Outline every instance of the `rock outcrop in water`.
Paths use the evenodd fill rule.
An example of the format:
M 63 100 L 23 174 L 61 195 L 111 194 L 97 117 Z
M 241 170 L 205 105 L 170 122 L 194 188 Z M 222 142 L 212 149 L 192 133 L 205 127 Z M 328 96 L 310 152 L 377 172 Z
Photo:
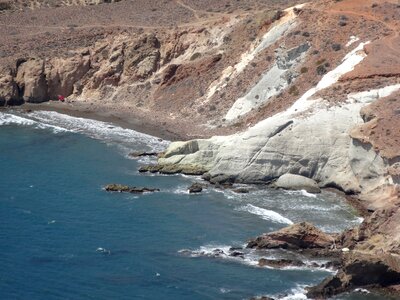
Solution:
M 151 192 L 160 191 L 159 189 L 154 188 L 138 187 L 134 187 L 118 184 L 109 184 L 104 187 L 105 190 L 109 192 L 117 192 L 132 193 L 134 194 L 139 193 L 139 194 L 147 192 Z
M 246 248 L 265 249 L 286 249 L 290 250 L 311 249 L 333 249 L 336 237 L 323 232 L 311 224 L 303 221 L 303 223 L 295 224 L 275 232 L 265 234 L 249 241 Z

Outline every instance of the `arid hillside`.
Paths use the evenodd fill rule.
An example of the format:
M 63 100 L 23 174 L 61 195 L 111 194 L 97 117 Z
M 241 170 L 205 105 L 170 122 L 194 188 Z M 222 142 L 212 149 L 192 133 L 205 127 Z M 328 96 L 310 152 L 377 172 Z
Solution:
M 331 88 L 319 92 L 333 103 L 345 99 L 346 93 L 387 85 L 398 81 L 398 28 L 400 8 L 396 1 L 387 1 L 377 4 L 373 1 L 313 1 L 293 12 L 284 11 L 289 7 L 303 2 L 282 0 L 278 1 L 128 1 L 3 1 L 0 16 L 0 64 L 2 71 L 0 98 L 3 104 L 13 105 L 25 102 L 39 102 L 57 99 L 58 93 L 64 96 L 77 107 L 90 104 L 90 109 L 128 115 L 167 127 L 170 131 L 193 136 L 209 136 L 215 133 L 227 133 L 236 131 L 285 109 L 339 63 L 344 56 L 362 41 L 372 41 L 366 48 L 369 54 L 366 60 Z M 308 48 L 292 61 L 284 62 L 287 72 L 278 72 L 285 81 L 274 83 L 279 87 L 276 93 L 254 92 L 249 94 L 251 88 L 278 62 L 280 67 L 290 51 L 299 46 Z M 257 104 L 238 118 L 226 122 L 224 117 L 237 99 L 246 96 L 255 98 Z M 268 32 L 281 22 L 284 26 L 268 36 Z M 268 89 L 276 89 L 273 83 Z

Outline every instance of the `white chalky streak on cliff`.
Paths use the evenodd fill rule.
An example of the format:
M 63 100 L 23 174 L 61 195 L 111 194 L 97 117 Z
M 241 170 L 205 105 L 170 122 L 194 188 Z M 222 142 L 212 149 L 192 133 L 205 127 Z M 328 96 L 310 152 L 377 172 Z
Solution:
M 285 67 L 279 64 L 278 58 L 274 64 L 267 72 L 263 74 L 259 81 L 250 89 L 246 95 L 236 100 L 225 116 L 226 121 L 231 121 L 246 114 L 252 110 L 268 102 L 272 97 L 277 95 L 289 86 L 287 78 L 291 71 L 304 60 L 309 47 L 309 44 L 303 44 L 286 52 L 287 58 L 281 58 L 289 66 Z M 287 55 L 291 50 L 295 50 L 298 54 Z
M 383 98 L 389 96 L 393 93 L 399 90 L 400 90 L 400 84 L 396 84 L 396 85 L 387 86 L 379 89 L 370 90 L 357 93 L 352 93 L 348 95 L 348 102 L 353 103 L 362 103 L 366 104 L 371 103 L 381 98 Z
M 241 59 L 234 67 L 230 66 L 226 68 L 223 72 L 221 77 L 214 83 L 210 87 L 206 99 L 205 103 L 215 94 L 215 92 L 223 88 L 227 85 L 227 79 L 231 79 L 241 73 L 256 56 L 260 52 L 275 43 L 279 39 L 281 38 L 296 25 L 295 21 L 296 17 L 294 10 L 296 8 L 298 9 L 304 6 L 306 4 L 302 4 L 286 9 L 285 12 L 287 13 L 284 17 L 277 21 L 275 26 L 266 33 L 264 35 L 258 45 L 252 45 L 252 49 L 242 54 Z
M 360 40 L 360 38 L 355 36 L 351 36 L 349 42 L 344 46 L 348 47 L 352 45 L 354 43 Z
M 321 80 L 316 87 L 310 89 L 287 110 L 283 113 L 290 114 L 306 110 L 312 103 L 309 99 L 318 92 L 324 89 L 329 87 L 338 82 L 339 78 L 347 73 L 351 72 L 360 62 L 362 62 L 367 55 L 363 49 L 365 45 L 370 43 L 369 41 L 365 43 L 360 43 L 358 47 L 353 50 L 345 56 L 340 65 L 333 70 L 327 73 Z

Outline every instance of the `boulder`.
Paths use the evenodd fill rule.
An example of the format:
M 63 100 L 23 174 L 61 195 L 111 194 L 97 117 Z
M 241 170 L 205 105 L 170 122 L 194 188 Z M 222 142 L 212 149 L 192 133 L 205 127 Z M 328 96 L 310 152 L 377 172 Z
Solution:
M 276 187 L 290 190 L 305 190 L 310 193 L 320 193 L 321 191 L 317 183 L 313 180 L 309 178 L 303 176 L 292 174 L 286 174 L 281 176 L 280 176 L 278 180 L 274 183 Z
M 249 193 L 249 190 L 246 188 L 237 188 L 232 190 L 234 191 L 232 192 L 244 194 L 246 193 Z
M 203 185 L 199 183 L 193 183 L 189 188 L 188 187 L 189 193 L 198 193 L 202 192 L 203 188 Z
M 266 249 L 289 249 L 293 250 L 308 249 L 329 249 L 335 241 L 335 237 L 323 232 L 310 223 L 304 222 L 303 223 L 295 224 L 277 231 L 263 235 L 249 241 L 247 248 Z
M 134 193 L 138 193 L 151 192 L 160 191 L 160 190 L 155 188 L 137 187 L 132 187 L 124 185 L 118 184 L 108 184 L 110 185 L 106 185 L 104 189 L 109 192 L 117 192 Z

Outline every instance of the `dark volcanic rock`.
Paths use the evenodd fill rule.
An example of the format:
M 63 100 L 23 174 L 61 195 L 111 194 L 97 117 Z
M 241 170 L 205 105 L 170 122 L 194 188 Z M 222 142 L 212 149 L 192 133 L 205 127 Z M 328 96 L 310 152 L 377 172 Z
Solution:
M 234 251 L 230 252 L 229 256 L 233 257 L 237 257 L 244 258 L 244 253 L 239 251 Z
M 117 192 L 134 193 L 138 193 L 151 192 L 160 191 L 159 189 L 142 187 L 132 187 L 124 185 L 118 184 L 110 184 L 106 186 L 105 185 L 105 190 L 109 192 Z
M 139 172 L 147 172 L 156 173 L 158 172 L 162 174 L 170 174 L 168 175 L 183 173 L 181 174 L 192 175 L 202 175 L 207 171 L 203 169 L 203 168 L 195 166 L 187 165 L 189 166 L 180 166 L 174 165 L 170 164 L 172 165 L 148 165 L 142 166 L 139 168 Z
M 292 266 L 303 266 L 305 265 L 302 261 L 298 260 L 284 259 L 280 259 L 274 260 L 262 258 L 258 261 L 259 266 L 266 266 L 276 268 L 282 268 Z
M 203 185 L 199 183 L 193 183 L 189 188 L 188 187 L 189 193 L 198 193 L 202 192 L 203 188 Z
M 327 278 L 318 285 L 309 289 L 307 296 L 311 298 L 325 298 L 360 287 L 374 286 L 383 287 L 400 284 L 400 271 L 399 262 L 390 255 L 377 255 L 373 256 L 356 252 L 344 258 L 344 265 L 336 275 Z
M 129 156 L 135 158 L 147 156 L 156 156 L 159 154 L 156 152 L 133 152 L 129 154 Z
M 226 185 L 226 184 L 231 185 L 235 182 L 236 177 L 234 176 L 225 175 L 221 174 L 222 175 L 219 175 L 211 177 L 209 181 L 213 184 L 217 184 Z
M 249 193 L 249 190 L 245 188 L 237 188 L 232 190 L 234 191 L 232 192 L 239 193 Z
M 146 166 L 141 166 L 138 171 L 141 173 L 149 172 L 152 173 L 156 173 L 160 171 L 161 167 L 162 166 L 156 165 L 144 165 Z
M 332 245 L 335 240 L 334 237 L 323 232 L 311 224 L 304 221 L 303 223 L 295 224 L 272 233 L 262 235 L 250 241 L 247 246 L 248 248 L 267 249 L 278 249 L 276 248 L 297 250 L 302 249 L 328 249 Z

